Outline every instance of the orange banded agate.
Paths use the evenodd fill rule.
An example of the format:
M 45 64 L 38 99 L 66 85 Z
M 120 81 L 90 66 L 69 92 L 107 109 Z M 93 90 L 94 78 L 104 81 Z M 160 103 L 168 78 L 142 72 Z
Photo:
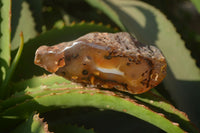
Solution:
M 35 64 L 39 65 L 48 71 L 54 73 L 74 82 L 80 83 L 85 86 L 89 86 L 108 89 L 113 88 L 117 89 L 121 91 L 125 91 L 134 94 L 138 94 L 143 93 L 156 86 L 163 80 L 166 75 L 166 61 L 163 55 L 159 49 L 153 46 L 145 45 L 139 42 L 128 33 L 124 32 L 114 33 L 102 33 L 96 32 L 87 34 L 73 41 L 68 42 L 64 42 L 53 46 L 42 46 L 37 49 L 35 56 Z

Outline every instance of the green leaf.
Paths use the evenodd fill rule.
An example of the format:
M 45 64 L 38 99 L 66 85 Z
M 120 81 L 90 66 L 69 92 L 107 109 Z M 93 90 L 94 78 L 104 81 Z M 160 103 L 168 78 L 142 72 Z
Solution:
M 20 43 L 19 35 L 21 31 L 22 32 L 24 33 L 24 42 L 26 42 L 30 39 L 36 37 L 36 35 L 39 33 L 36 30 L 36 24 L 34 18 L 30 9 L 30 5 L 24 0 L 16 0 L 18 1 L 13 1 L 12 14 L 13 12 L 12 23 L 12 28 L 13 28 L 12 32 L 12 36 L 11 49 L 14 50 L 18 48 Z
M 26 0 L 30 7 L 30 9 L 32 13 L 32 15 L 34 19 L 35 25 L 34 25 L 37 32 L 41 32 L 42 31 L 43 21 L 43 10 L 42 12 L 43 8 L 43 1 L 39 0 L 33 0 L 35 1 L 31 0 Z
M 135 95 L 134 98 L 142 102 L 146 105 L 148 104 L 148 106 L 154 107 L 154 110 L 158 110 L 160 109 L 164 110 L 159 112 L 164 114 L 172 120 L 176 121 L 182 124 L 179 125 L 185 127 L 190 126 L 188 127 L 192 128 L 191 124 L 188 124 L 189 119 L 187 117 L 184 113 L 180 111 L 173 107 L 170 103 L 160 96 L 155 93 L 151 91 L 150 92 L 139 95 Z M 22 90 L 28 87 L 29 88 L 33 88 L 41 86 L 45 87 L 50 86 L 56 88 L 54 87 L 58 87 L 57 85 L 62 84 L 65 86 L 63 87 L 72 88 L 78 86 L 75 84 L 70 84 L 70 81 L 67 80 L 59 76 L 57 76 L 53 74 L 53 75 L 44 76 L 40 77 L 35 77 L 31 79 L 19 82 L 13 85 L 12 87 L 18 90 Z M 9 102 L 4 105 L 5 108 L 10 108 L 8 107 L 13 106 L 13 104 L 8 104 L 12 102 Z M 33 89 L 25 89 L 30 91 Z M 177 115 L 179 118 L 181 119 L 177 119 Z M 25 99 L 21 99 L 22 101 Z M 167 115 L 170 114 L 172 115 Z M 58 86 L 60 87 L 62 86 Z M 17 102 L 19 102 L 18 100 Z M 15 100 L 16 102 L 16 99 Z
M 183 130 L 190 132 L 196 132 L 198 131 L 194 128 L 185 114 L 176 109 L 165 100 L 159 96 L 151 92 L 146 93 L 141 95 L 131 95 L 123 94 L 118 92 L 114 92 L 92 88 L 84 88 L 76 84 L 70 82 L 66 80 L 62 83 L 58 83 L 62 78 L 55 75 L 48 76 L 36 77 L 27 81 L 22 81 L 21 84 L 15 84 L 20 86 L 23 84 L 22 82 L 28 86 L 25 92 L 16 93 L 15 95 L 1 103 L 0 102 L 1 111 L 0 115 L 4 118 L 10 118 L 14 117 L 23 118 L 27 118 L 33 111 L 46 112 L 46 111 L 58 108 L 68 108 L 78 106 L 90 106 L 98 108 L 109 109 L 129 114 L 146 121 L 162 129 L 167 132 L 183 132 Z M 30 88 L 31 85 L 34 88 Z
M 147 107 L 132 99 L 132 100 L 126 96 L 126 100 L 123 95 L 119 96 L 119 94 L 108 91 L 104 91 L 96 89 L 85 89 L 85 90 L 78 88 L 74 89 L 60 88 L 60 91 L 59 89 L 44 91 L 43 92 L 39 91 L 29 93 L 29 96 L 33 97 L 33 99 L 25 100 L 25 101 L 5 110 L 1 115 L 6 116 L 29 116 L 29 115 L 32 111 L 37 110 L 40 112 L 46 111 L 52 109 L 59 108 L 57 107 L 67 108 L 77 106 L 89 106 L 106 109 L 111 109 L 117 111 L 124 112 L 149 122 L 162 129 L 167 132 L 174 132 L 178 133 L 179 132 L 183 133 L 183 130 L 178 127 L 179 123 L 174 123 L 165 118 L 164 116 L 149 109 Z
M 17 66 L 20 59 L 24 44 L 24 39 L 22 31 L 20 35 L 21 41 L 20 46 L 14 59 L 12 62 L 12 63 L 9 69 L 8 70 L 7 75 L 4 81 L 1 86 L 0 95 L 1 98 L 6 98 L 8 95 L 10 91 L 11 90 L 7 88 L 9 83 L 10 83 L 10 81 Z
M 54 74 L 48 74 L 50 75 L 45 75 L 38 77 L 34 76 L 33 78 L 26 80 L 25 80 L 18 82 L 12 84 L 12 88 L 14 88 L 16 92 L 17 91 L 22 91 L 26 89 L 28 87 L 32 88 L 41 86 L 42 85 L 46 86 L 46 85 L 50 86 L 54 84 L 70 83 L 71 82 L 67 80 L 60 76 L 58 76 Z
M 91 5 L 100 9 L 110 17 L 112 21 L 113 20 L 122 30 L 125 30 L 125 28 L 123 24 L 122 24 L 120 19 L 116 12 L 110 7 L 105 3 L 103 1 L 99 1 L 95 0 L 94 1 L 90 0 L 86 0 L 87 2 L 91 4 Z
M 194 5 L 199 13 L 200 13 L 200 1 L 198 0 L 191 0 Z
M 20 125 L 13 131 L 11 132 L 14 133 L 45 133 L 49 132 L 48 129 L 48 124 L 45 122 L 43 122 L 43 119 L 39 118 L 39 114 L 35 114 L 34 116 L 33 114 L 26 120 L 28 121 L 26 121 Z
M 11 29 L 10 25 L 11 19 L 11 0 L 2 0 L 0 3 L 1 7 L 0 16 L 0 84 L 2 83 L 6 76 L 6 71 L 7 73 L 8 68 L 10 65 L 10 37 Z
M 74 24 L 70 26 L 63 27 L 62 29 L 53 29 L 49 31 L 44 33 L 37 37 L 25 43 L 24 49 L 22 54 L 22 58 L 20 60 L 18 67 L 17 67 L 15 75 L 14 74 L 15 80 L 30 78 L 34 75 L 42 75 L 43 73 L 47 73 L 45 70 L 35 65 L 34 62 L 35 52 L 39 46 L 44 45 L 53 45 L 66 41 L 70 41 L 76 39 L 81 36 L 87 33 L 92 32 L 98 31 L 111 32 L 115 32 L 117 31 L 107 26 L 101 25 L 103 24 L 85 23 L 81 23 L 79 24 Z M 17 51 L 13 52 L 13 55 L 16 55 L 14 54 Z
M 191 58 L 190 53 L 186 48 L 184 43 L 180 36 L 176 31 L 174 27 L 171 23 L 160 11 L 149 5 L 141 1 L 128 0 L 124 1 L 118 0 L 86 0 L 87 2 L 103 11 L 107 15 L 112 18 L 120 18 L 118 19 L 113 19 L 118 26 L 119 20 L 126 27 L 127 31 L 135 35 L 138 40 L 143 43 L 150 44 L 155 44 L 159 48 L 160 48 L 163 53 L 167 59 L 168 65 L 168 72 L 167 76 L 164 81 L 165 88 L 169 91 L 172 98 L 177 104 L 180 108 L 185 110 L 189 115 L 195 123 L 200 123 L 199 113 L 200 107 L 197 99 L 199 98 L 198 94 L 200 93 L 200 72 L 198 68 L 195 64 L 195 61 Z M 117 16 L 112 16 L 108 13 L 112 8 L 113 15 Z M 107 5 L 103 7 L 101 5 Z
M 164 116 L 172 121 L 176 121 L 182 129 L 185 129 L 187 126 L 187 129 L 191 129 L 195 132 L 193 124 L 191 123 L 187 115 L 183 112 L 177 109 L 170 103 L 162 97 L 158 95 L 152 91 L 149 91 L 149 92 L 139 95 L 134 96 L 134 98 L 142 102 L 142 103 L 150 108 L 155 111 L 156 110 L 161 113 L 165 115 Z
M 34 91 L 40 91 L 42 88 L 42 90 L 49 86 L 51 86 L 51 88 L 65 87 L 70 88 L 74 88 L 78 86 L 75 84 L 71 84 L 71 82 L 59 76 L 53 74 L 51 75 L 45 75 L 38 77 L 34 77 L 28 80 L 23 80 L 25 81 L 18 82 L 12 85 L 12 88 L 14 88 L 16 92 L 17 91 L 24 90 L 20 92 L 18 92 L 12 97 L 10 99 L 3 102 L 1 107 L 0 108 L 2 110 L 3 110 L 10 107 L 15 106 L 16 103 L 18 103 L 22 102 L 27 99 L 28 99 L 32 98 L 27 95 L 25 95 L 23 94 L 28 93 Z M 36 89 L 31 89 L 31 88 L 35 88 Z M 23 98 L 22 94 L 23 95 L 25 96 Z M 45 93 L 47 92 L 46 90 Z M 41 94 L 43 94 L 42 92 Z

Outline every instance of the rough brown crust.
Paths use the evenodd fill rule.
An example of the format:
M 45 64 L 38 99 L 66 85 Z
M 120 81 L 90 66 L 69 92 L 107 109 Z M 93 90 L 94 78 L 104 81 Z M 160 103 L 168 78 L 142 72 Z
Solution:
M 80 83 L 84 85 L 90 85 L 98 87 L 109 88 L 114 88 L 131 93 L 136 94 L 143 93 L 159 84 L 163 80 L 166 75 L 166 63 L 165 59 L 160 50 L 153 46 L 150 46 L 139 43 L 138 41 L 129 34 L 125 32 L 115 33 L 102 33 L 96 32 L 87 34 L 73 41 L 59 44 L 54 46 L 49 47 L 45 46 L 40 47 L 36 52 L 35 63 L 40 66 L 51 72 L 55 72 L 55 73 L 64 77 L 69 80 Z

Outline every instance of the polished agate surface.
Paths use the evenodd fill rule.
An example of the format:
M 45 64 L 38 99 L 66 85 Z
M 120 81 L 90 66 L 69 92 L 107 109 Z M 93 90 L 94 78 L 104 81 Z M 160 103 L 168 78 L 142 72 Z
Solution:
M 114 33 L 105 33 L 94 32 L 85 35 L 73 41 L 68 42 L 64 42 L 53 46 L 42 46 L 37 49 L 35 57 L 35 64 L 39 65 L 48 71 L 54 73 L 74 82 L 80 83 L 85 86 L 111 89 L 112 87 L 121 91 L 125 91 L 134 94 L 139 94 L 145 92 L 159 84 L 163 80 L 166 75 L 166 62 L 165 58 L 159 49 L 154 46 L 145 45 L 140 43 L 133 37 L 128 33 L 124 32 Z

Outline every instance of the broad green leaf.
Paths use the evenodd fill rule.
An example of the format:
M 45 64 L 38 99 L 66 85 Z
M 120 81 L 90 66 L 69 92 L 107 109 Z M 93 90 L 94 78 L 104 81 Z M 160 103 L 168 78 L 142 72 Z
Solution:
M 10 25 L 11 19 L 11 0 L 1 0 L 0 5 L 1 5 L 0 14 L 0 84 L 2 83 L 6 76 L 6 71 L 7 73 L 8 68 L 10 65 L 10 37 L 11 29 Z
M 24 90 L 28 87 L 32 88 L 42 86 L 40 85 L 45 85 L 43 86 L 47 85 L 49 86 L 55 84 L 69 83 L 71 82 L 67 80 L 60 76 L 58 76 L 54 74 L 48 74 L 50 75 L 45 75 L 38 77 L 35 76 L 30 79 L 26 80 L 25 80 L 18 82 L 12 84 L 12 88 L 16 89 L 14 90 L 16 91 L 20 91 Z
M 18 80 L 22 78 L 30 78 L 34 75 L 41 75 L 45 72 L 47 72 L 43 69 L 39 67 L 34 64 L 34 59 L 35 53 L 38 47 L 42 45 L 53 45 L 66 41 L 71 41 L 78 38 L 79 37 L 90 32 L 102 31 L 107 32 L 115 32 L 117 31 L 109 27 L 105 26 L 101 24 L 87 23 L 81 23 L 79 24 L 75 24 L 68 26 L 64 27 L 61 29 L 53 29 L 44 33 L 39 36 L 35 38 L 30 40 L 26 43 L 25 44 L 21 59 L 20 60 L 18 67 L 17 67 L 15 75 L 14 74 L 15 80 Z
M 7 109 L 1 115 L 5 117 L 12 116 L 29 116 L 32 111 L 37 110 L 41 112 L 53 109 L 60 107 L 62 108 L 66 108 L 78 106 L 90 106 L 105 109 L 111 109 L 117 111 L 124 112 L 149 122 L 156 126 L 157 126 L 165 131 L 174 133 L 173 132 L 179 133 L 185 132 L 180 128 L 179 128 L 177 123 L 174 123 L 165 118 L 164 116 L 149 109 L 145 106 L 137 102 L 126 97 L 126 99 L 120 96 L 119 94 L 108 91 L 104 91 L 96 89 L 86 89 L 84 90 L 80 88 L 71 88 L 71 89 L 62 87 L 64 88 L 42 91 L 30 92 L 28 95 L 33 98 L 25 100 L 25 101 Z M 21 95 L 22 98 L 26 95 Z
M 66 92 L 56 92 L 58 93 L 52 92 L 52 93 L 40 96 L 37 96 L 37 98 L 35 98 L 36 102 L 33 100 L 27 100 L 16 107 L 14 107 L 14 111 L 12 108 L 7 110 L 5 116 L 8 112 L 9 115 L 13 115 L 20 112 L 21 114 L 25 114 L 28 115 L 28 111 L 32 111 L 34 110 L 30 107 L 34 105 L 35 109 L 38 110 L 43 111 L 41 110 L 46 110 L 45 108 L 53 106 L 60 106 L 63 108 L 77 106 L 92 106 L 100 108 L 117 110 L 118 111 L 124 112 L 124 111 L 129 114 L 133 115 L 149 122 L 156 125 L 166 131 L 171 132 L 173 131 L 178 132 L 183 132 L 177 127 L 179 123 L 173 123 L 169 121 L 161 115 L 154 112 L 150 110 L 145 108 L 145 106 L 139 105 L 123 99 L 119 100 L 116 96 L 105 96 L 102 94 L 96 94 L 97 92 L 93 91 L 95 90 L 89 92 L 89 90 L 85 91 L 81 89 L 78 90 L 73 93 L 74 89 L 70 89 L 72 90 L 66 90 Z M 30 109 L 28 110 L 27 109 L 23 111 L 22 108 L 26 108 Z M 37 105 L 38 102 L 41 105 Z M 99 92 L 102 93 L 106 93 L 104 92 Z M 171 130 L 169 129 L 172 128 Z
M 191 0 L 194 5 L 200 14 L 200 1 L 198 0 Z
M 17 92 L 14 96 L 14 100 L 12 96 L 9 100 L 3 102 L 3 104 L 0 109 L 3 110 L 10 107 L 14 106 L 17 103 L 23 102 L 24 100 L 32 98 L 27 95 L 23 96 L 25 97 L 20 97 L 26 93 L 28 93 L 34 91 L 34 92 L 39 91 L 39 92 L 42 91 L 48 87 L 51 86 L 51 88 L 59 88 L 64 87 L 71 88 L 75 88 L 78 86 L 75 84 L 73 84 L 69 81 L 59 76 L 57 76 L 53 74 L 54 75 L 45 75 L 38 77 L 34 77 L 28 80 L 26 80 L 13 84 L 12 87 L 13 89 L 14 87 L 15 91 L 25 90 L 26 91 Z M 47 92 L 49 91 L 45 91 L 45 95 Z M 35 88 L 36 89 L 31 89 L 31 88 Z M 39 94 L 42 95 L 43 93 Z M 38 94 L 37 94 L 38 96 L 40 95 Z M 80 87 L 79 85 L 78 87 Z
M 159 96 L 154 93 L 150 92 L 140 95 L 132 95 L 122 94 L 118 92 L 114 92 L 103 90 L 96 89 L 92 88 L 83 88 L 83 87 L 65 80 L 62 78 L 55 75 L 51 75 L 47 76 L 37 77 L 26 81 L 21 81 L 21 83 L 13 85 L 14 89 L 16 86 L 23 87 L 27 87 L 26 91 L 17 93 L 10 98 L 1 103 L 0 102 L 1 111 L 0 115 L 4 117 L 10 117 L 27 118 L 31 112 L 35 111 L 44 112 L 54 109 L 59 108 L 68 108 L 76 106 L 90 106 L 98 108 L 109 109 L 122 112 L 129 114 L 146 121 L 168 132 L 182 132 L 183 128 L 185 131 L 198 132 L 192 125 L 186 115 L 182 112 L 178 110 L 165 100 Z
M 32 114 L 25 122 L 20 125 L 13 131 L 11 132 L 14 133 L 45 133 L 49 132 L 48 129 L 48 125 L 45 121 L 44 123 L 42 118 L 39 118 L 39 114 L 35 114 L 35 115 Z
M 20 43 L 20 39 L 19 36 L 20 32 L 23 32 L 24 34 L 24 42 L 26 42 L 30 39 L 36 36 L 37 34 L 36 28 L 36 24 L 31 10 L 30 9 L 30 5 L 24 0 L 16 0 L 18 1 L 13 1 L 13 5 L 14 5 L 12 8 L 13 15 L 12 22 L 12 29 L 13 27 L 12 36 L 11 49 L 14 50 L 18 48 Z
M 175 108 L 167 101 L 162 97 L 151 91 L 150 92 L 139 95 L 135 95 L 134 98 L 140 101 L 153 107 L 154 107 L 155 110 L 161 109 L 165 112 L 161 112 L 163 113 L 166 114 L 167 117 L 172 117 L 169 119 L 173 119 L 176 121 L 181 123 L 181 125 L 187 127 L 187 126 L 191 126 L 192 129 L 192 126 L 190 125 L 188 123 L 189 119 L 188 118 L 184 113 L 180 111 Z M 28 87 L 31 88 L 38 87 L 42 85 L 43 87 L 47 86 L 51 86 L 54 85 L 54 88 L 58 86 L 56 85 L 62 84 L 66 87 L 69 88 L 76 87 L 75 83 L 71 85 L 69 81 L 59 76 L 57 76 L 53 74 L 54 75 L 46 75 L 39 77 L 34 77 L 28 80 L 22 81 L 14 84 L 12 87 L 18 90 L 22 90 Z M 172 115 L 167 115 L 168 114 L 173 114 L 177 116 L 183 120 L 181 120 L 178 119 Z M 8 108 L 8 104 L 10 106 L 14 106 L 7 103 L 6 102 L 7 107 L 5 108 Z M 31 91 L 31 90 L 32 89 L 28 90 Z
M 119 20 L 125 26 L 127 31 L 135 35 L 135 36 L 140 42 L 148 44 L 154 44 L 161 49 L 167 60 L 168 64 L 168 72 L 167 76 L 164 81 L 165 88 L 169 91 L 172 98 L 177 104 L 180 108 L 187 112 L 194 122 L 200 123 L 200 119 L 199 115 L 200 109 L 199 103 L 197 102 L 199 98 L 198 94 L 200 93 L 200 72 L 198 68 L 195 64 L 195 61 L 191 58 L 190 53 L 186 48 L 184 43 L 180 36 L 176 31 L 174 27 L 171 23 L 160 11 L 149 5 L 143 2 L 134 0 L 127 0 L 123 1 L 119 0 L 86 0 L 87 2 L 103 11 L 107 15 L 112 18 L 119 18 L 117 19 L 113 19 L 118 26 Z M 108 12 L 112 9 L 113 15 L 117 16 L 111 16 Z M 103 7 L 101 5 L 107 5 Z

